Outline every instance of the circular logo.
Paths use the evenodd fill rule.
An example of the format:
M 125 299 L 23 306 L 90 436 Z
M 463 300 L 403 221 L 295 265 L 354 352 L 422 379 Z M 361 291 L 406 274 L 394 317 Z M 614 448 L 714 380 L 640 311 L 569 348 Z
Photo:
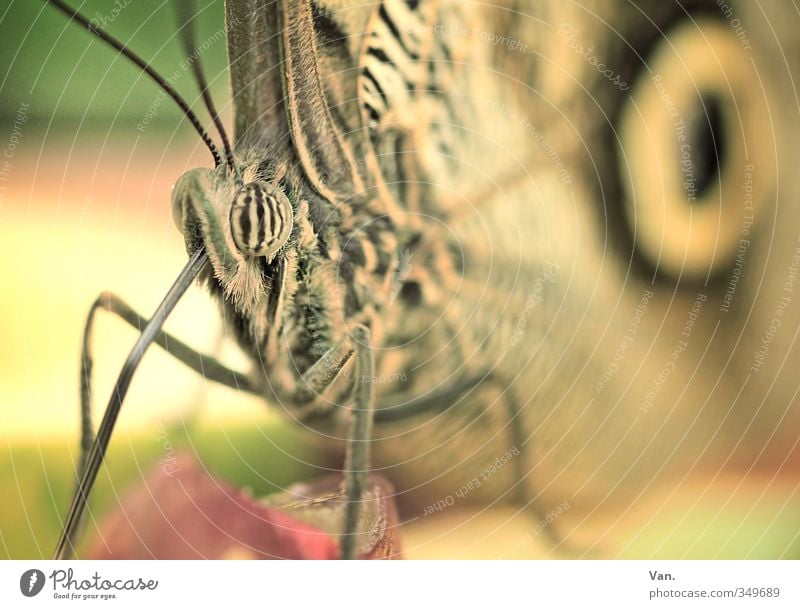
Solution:
M 45 576 L 43 572 L 37 569 L 31 569 L 24 572 L 20 578 L 20 589 L 22 594 L 27 597 L 32 597 L 37 595 L 43 589 L 45 582 Z

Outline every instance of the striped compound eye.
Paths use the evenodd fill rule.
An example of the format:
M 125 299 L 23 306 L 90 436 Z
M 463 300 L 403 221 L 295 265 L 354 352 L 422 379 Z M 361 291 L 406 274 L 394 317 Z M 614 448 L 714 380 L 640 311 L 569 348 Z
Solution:
M 265 256 L 271 259 L 287 240 L 291 231 L 293 220 L 293 214 L 288 199 L 276 186 L 262 182 L 252 182 L 242 187 L 236 194 L 230 213 L 230 223 L 233 240 L 238 250 L 246 256 Z

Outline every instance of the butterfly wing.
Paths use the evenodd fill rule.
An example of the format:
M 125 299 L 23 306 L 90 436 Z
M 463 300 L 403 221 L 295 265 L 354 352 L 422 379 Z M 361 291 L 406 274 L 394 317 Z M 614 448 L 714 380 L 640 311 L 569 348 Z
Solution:
M 356 94 L 358 75 L 358 52 L 361 34 L 374 8 L 342 8 L 342 2 L 335 3 L 337 11 L 329 10 L 328 3 L 291 0 L 229 0 L 226 5 L 232 85 L 236 115 L 236 145 L 250 144 L 264 137 L 283 138 L 288 134 L 294 152 L 312 186 L 331 202 L 343 200 L 364 189 L 369 182 L 364 172 L 365 138 L 362 132 L 360 111 Z
M 225 11 L 231 81 L 235 116 L 235 142 L 239 148 L 268 136 L 277 139 L 286 131 L 285 124 L 280 72 L 280 61 L 277 6 L 275 0 L 228 0 L 225 4 Z

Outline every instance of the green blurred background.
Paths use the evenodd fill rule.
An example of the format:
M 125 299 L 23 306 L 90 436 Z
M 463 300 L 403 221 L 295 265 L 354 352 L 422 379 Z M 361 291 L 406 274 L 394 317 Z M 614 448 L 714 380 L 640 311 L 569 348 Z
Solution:
M 76 24 L 70 24 L 64 15 L 41 0 L 0 2 L 0 51 L 3 59 L 2 118 L 13 119 L 21 102 L 30 103 L 33 119 L 42 126 L 72 132 L 77 128 L 105 131 L 112 126 L 125 129 L 136 126 L 160 91 L 138 68 Z M 198 93 L 191 74 L 180 67 L 185 58 L 176 31 L 177 19 L 171 2 L 152 0 L 77 0 L 71 4 L 93 21 L 101 25 L 150 63 L 200 109 Z M 224 38 L 217 35 L 223 24 L 223 3 L 219 1 L 196 0 L 197 13 L 194 21 L 198 45 L 213 39 L 213 45 L 202 54 L 202 62 L 214 96 L 222 104 L 228 101 L 226 60 Z M 154 120 L 156 128 L 171 131 L 177 128 L 188 132 L 175 103 L 162 103 Z
M 0 1 L 0 101 L 0 162 L 8 160 L 0 177 L 0 270 L 5 282 L 0 298 L 0 497 L 0 558 L 48 558 L 52 552 L 73 481 L 78 431 L 78 358 L 83 319 L 91 303 L 102 289 L 114 290 L 145 315 L 152 311 L 185 261 L 185 250 L 169 216 L 169 188 L 185 169 L 211 165 L 211 157 L 173 103 L 133 65 L 40 0 Z M 309 443 L 309 434 L 269 412 L 262 402 L 204 383 L 154 348 L 137 374 L 93 502 L 97 514 L 114 505 L 127 486 L 141 480 L 159 459 L 179 447 L 194 452 L 214 474 L 261 495 L 318 474 L 325 457 Z M 612 513 L 599 536 L 603 555 L 633 558 L 799 558 L 797 483 L 752 473 L 734 479 L 698 478 L 644 508 L 649 517 L 618 522 Z M 522 558 L 549 555 L 539 541 L 523 544 L 531 525 L 514 510 L 453 511 L 408 525 L 403 537 L 411 557 L 468 558 L 500 556 Z M 144 0 L 72 1 L 84 14 L 97 20 L 165 75 L 208 123 L 191 73 L 184 70 L 171 3 Z M 221 342 L 213 304 L 196 288 L 178 307 L 167 327 L 201 350 L 218 351 L 227 362 L 242 367 L 247 363 L 235 349 Z M 222 2 L 198 0 L 197 42 L 213 41 L 201 58 L 225 124 L 231 125 L 222 14 Z M 119 368 L 136 335 L 119 322 L 101 314 L 95 334 L 95 396 L 103 405 Z

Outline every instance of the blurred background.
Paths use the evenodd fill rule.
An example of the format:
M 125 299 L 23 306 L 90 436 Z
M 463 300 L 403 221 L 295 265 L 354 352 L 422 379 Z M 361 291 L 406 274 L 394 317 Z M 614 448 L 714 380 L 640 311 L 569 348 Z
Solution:
M 144 316 L 150 315 L 187 259 L 182 239 L 172 223 L 169 206 L 171 186 L 186 169 L 213 164 L 207 150 L 171 100 L 134 66 L 41 1 L 0 0 L 0 155 L 0 272 L 5 284 L 0 296 L 0 443 L 0 558 L 48 558 L 52 553 L 73 484 L 79 429 L 78 371 L 81 338 L 86 312 L 101 290 L 114 291 Z M 325 456 L 308 444 L 304 432 L 280 421 L 262 402 L 204 382 L 155 348 L 148 353 L 132 384 L 93 503 L 96 514 L 112 507 L 126 487 L 180 447 L 195 453 L 214 474 L 261 495 L 319 474 Z M 641 558 L 800 557 L 797 529 L 797 482 L 716 477 L 651 500 L 663 503 L 657 518 L 607 525 L 602 544 L 611 556 Z M 547 548 L 525 538 L 530 525 L 512 509 L 465 513 L 458 510 L 406 526 L 404 541 L 409 557 L 468 558 L 494 556 L 521 558 L 549 555 Z M 180 65 L 184 58 L 175 31 L 175 16 L 169 1 L 87 0 L 80 9 L 151 63 L 205 116 L 192 74 Z M 245 363 L 238 351 L 223 343 L 214 308 L 202 291 L 194 287 L 171 316 L 166 328 L 202 351 L 219 351 L 226 362 L 243 369 Z M 216 102 L 226 125 L 231 124 L 221 1 L 198 0 L 197 43 L 208 42 L 201 58 Z M 94 335 L 96 406 L 102 407 L 137 333 L 118 320 L 100 313 Z

